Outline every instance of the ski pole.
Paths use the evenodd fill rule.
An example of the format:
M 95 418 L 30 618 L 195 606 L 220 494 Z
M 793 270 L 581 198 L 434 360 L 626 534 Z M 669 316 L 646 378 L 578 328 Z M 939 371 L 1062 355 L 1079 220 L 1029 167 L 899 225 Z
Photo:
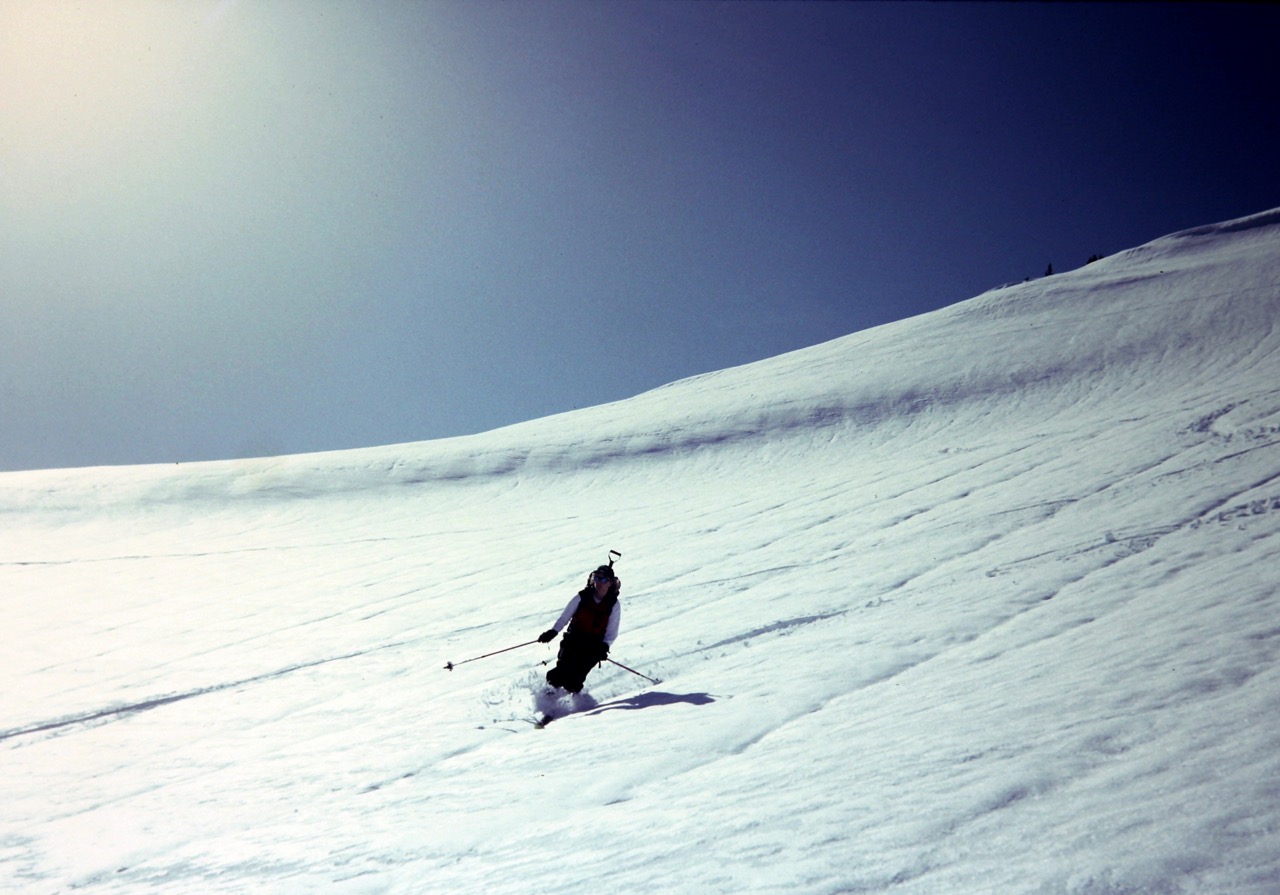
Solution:
M 645 679 L 654 684 L 662 683 L 659 679 L 655 679 L 639 672 L 611 658 L 606 661 L 608 661 L 629 672 Z
M 451 671 L 457 666 L 514 650 L 540 642 L 537 640 L 532 640 L 521 644 L 463 660 L 457 663 L 451 662 L 447 662 L 444 668 Z

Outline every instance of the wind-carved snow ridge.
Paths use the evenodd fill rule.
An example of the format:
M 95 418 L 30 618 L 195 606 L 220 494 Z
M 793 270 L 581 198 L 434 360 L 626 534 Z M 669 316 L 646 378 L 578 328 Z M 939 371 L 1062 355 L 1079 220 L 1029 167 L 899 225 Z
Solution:
M 181 466 L 12 473 L 0 476 L 0 594 L 5 595 L 6 657 L 0 668 L 0 744 L 6 769 L 0 827 L 0 878 L 13 893 L 598 893 L 1026 892 L 1041 895 L 1274 895 L 1280 882 L 1280 639 L 1275 571 L 1280 562 L 1280 210 L 1168 236 L 1070 272 L 989 292 L 963 304 L 757 363 L 674 383 L 632 399 L 460 439 L 339 453 Z M 576 707 L 539 732 L 533 724 L 556 644 L 534 643 L 611 548 L 621 551 L 623 632 Z

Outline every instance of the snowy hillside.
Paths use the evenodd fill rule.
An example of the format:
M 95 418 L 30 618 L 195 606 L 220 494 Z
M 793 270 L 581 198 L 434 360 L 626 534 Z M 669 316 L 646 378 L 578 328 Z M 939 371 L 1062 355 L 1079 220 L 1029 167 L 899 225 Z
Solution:
M 992 291 L 951 308 L 607 405 L 466 438 L 333 454 L 176 466 L 0 474 L 0 586 L 7 631 L 0 671 L 0 891 L 26 893 L 815 893 L 1280 893 L 1280 309 L 1280 210 L 1173 235 L 1065 274 Z M 534 731 L 531 700 L 554 646 L 533 645 L 445 671 L 443 665 L 534 639 L 612 547 L 622 552 L 624 622 L 612 656 L 662 683 L 606 665 L 587 681 L 596 707 Z

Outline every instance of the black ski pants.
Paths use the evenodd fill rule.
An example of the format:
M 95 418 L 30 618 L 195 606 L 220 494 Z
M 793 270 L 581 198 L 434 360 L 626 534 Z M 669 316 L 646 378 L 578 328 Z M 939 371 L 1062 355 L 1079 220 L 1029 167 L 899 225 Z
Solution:
M 557 664 L 546 674 L 546 680 L 550 685 L 562 688 L 572 693 L 580 692 L 590 671 L 601 659 L 603 642 L 597 638 L 577 636 L 568 632 L 562 639 L 558 653 Z

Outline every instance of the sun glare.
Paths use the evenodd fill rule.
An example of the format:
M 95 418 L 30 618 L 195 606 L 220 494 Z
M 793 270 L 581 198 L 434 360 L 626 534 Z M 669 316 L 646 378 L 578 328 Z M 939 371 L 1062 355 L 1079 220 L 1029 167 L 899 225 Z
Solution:
M 55 152 L 70 145 L 110 141 L 114 133 L 166 102 L 179 78 L 194 29 L 200 25 L 198 8 L 193 5 L 125 2 L 81 4 L 33 2 L 0 2 L 0 79 L 4 110 L 2 124 L 6 152 Z

